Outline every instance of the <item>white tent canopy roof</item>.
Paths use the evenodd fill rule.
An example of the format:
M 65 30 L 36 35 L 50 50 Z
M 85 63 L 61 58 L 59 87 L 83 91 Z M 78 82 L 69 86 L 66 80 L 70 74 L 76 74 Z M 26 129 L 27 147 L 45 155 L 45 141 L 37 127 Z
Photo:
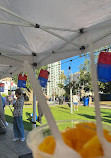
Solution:
M 36 103 L 36 98 L 40 104 L 42 112 L 45 114 L 48 123 L 52 133 L 56 140 L 62 141 L 61 136 L 44 96 L 42 93 L 42 89 L 38 81 L 34 76 L 32 68 L 30 64 L 36 65 L 38 67 L 77 55 L 80 55 L 111 44 L 111 0 L 0 0 L 0 62 L 1 66 L 0 71 L 0 78 L 2 78 L 18 72 L 23 71 L 24 67 L 27 73 L 33 88 L 36 97 L 33 98 Z M 104 141 L 104 138 L 101 120 L 100 111 L 98 90 L 97 83 L 97 77 L 96 68 L 95 68 L 93 55 L 91 52 L 91 61 L 93 72 L 92 70 L 93 79 L 94 95 L 97 126 L 97 132 L 100 141 L 104 150 L 105 157 L 111 157 L 111 145 Z M 33 104 L 33 119 L 36 123 L 36 105 Z M 58 157 L 63 154 L 63 157 L 67 157 L 68 151 L 64 149 L 65 153 L 57 152 L 61 155 L 57 156 Z M 4 70 L 5 74 L 1 74 Z M 7 69 L 8 66 L 11 69 Z
M 1 65 L 1 71 L 5 71 L 5 74 L 1 73 L 0 78 L 5 77 L 10 75 L 10 73 L 14 74 L 23 71 L 23 64 L 24 60 L 28 60 L 30 64 L 36 63 L 38 67 L 54 62 L 74 56 L 82 54 L 107 45 L 111 45 L 111 0 L 91 0 L 93 1 L 85 0 L 49 0 L 45 1 L 33 0 L 0 0 L 0 50 L 1 54 L 0 59 L 0 64 L 3 64 L 3 70 Z M 9 66 L 9 70 L 4 70 L 4 65 Z M 91 49 L 90 42 L 92 42 L 93 46 Z

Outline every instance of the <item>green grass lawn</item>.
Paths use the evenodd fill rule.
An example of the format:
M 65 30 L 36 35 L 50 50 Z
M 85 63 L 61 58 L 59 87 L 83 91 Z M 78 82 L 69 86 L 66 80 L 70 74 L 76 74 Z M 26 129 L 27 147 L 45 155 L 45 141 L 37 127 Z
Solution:
M 78 120 L 95 121 L 95 109 L 92 107 L 88 107 L 80 106 L 78 111 L 74 111 L 74 112 L 72 115 L 70 112 L 70 107 L 69 109 L 68 105 L 58 105 L 56 106 L 51 106 L 50 108 L 54 117 L 56 121 L 63 120 L 71 119 Z M 31 129 L 32 131 L 32 126 L 31 119 L 32 121 L 30 114 L 33 112 L 32 105 L 24 105 L 23 114 L 24 127 L 25 129 L 30 131 Z M 111 125 L 111 109 L 101 109 L 102 121 L 105 124 Z M 9 108 L 8 110 L 8 106 L 6 106 L 5 111 L 6 118 L 7 122 L 13 123 L 13 119 L 12 114 L 10 110 Z M 45 118 L 43 115 L 42 119 L 42 123 L 45 124 L 47 123 Z M 37 125 L 39 126 L 40 125 L 37 121 Z

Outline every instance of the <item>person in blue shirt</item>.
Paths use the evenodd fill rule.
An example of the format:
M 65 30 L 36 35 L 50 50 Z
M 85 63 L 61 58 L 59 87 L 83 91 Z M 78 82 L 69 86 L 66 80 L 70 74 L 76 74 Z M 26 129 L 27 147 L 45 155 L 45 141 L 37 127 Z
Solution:
M 2 99 L 3 109 L 5 108 L 6 101 L 4 97 L 2 95 Z
M 4 125 L 5 126 L 6 126 L 6 122 L 4 113 L 3 104 L 2 97 L 0 93 L 0 121 L 2 121 Z

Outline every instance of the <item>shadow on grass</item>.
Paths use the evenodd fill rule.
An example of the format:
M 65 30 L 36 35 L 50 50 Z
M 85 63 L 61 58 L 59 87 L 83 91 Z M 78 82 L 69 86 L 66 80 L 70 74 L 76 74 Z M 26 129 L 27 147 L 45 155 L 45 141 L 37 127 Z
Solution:
M 70 108 L 62 107 L 57 107 L 59 108 L 68 110 Z
M 102 117 L 102 121 L 104 122 L 111 123 L 111 112 L 107 112 L 101 111 Z
M 70 111 L 62 111 L 62 107 L 60 110 L 56 109 L 52 108 L 54 109 L 51 109 L 51 111 L 55 111 L 54 110 L 58 111 L 62 112 L 61 111 L 68 114 L 71 114 Z M 66 108 L 66 110 L 67 110 L 67 109 Z
M 101 111 L 101 114 L 105 115 L 104 114 L 109 117 L 111 117 L 111 112 L 107 112 Z
M 27 119 L 31 124 L 32 120 L 32 117 L 30 113 L 28 112 L 26 112 Z
M 86 114 L 77 114 L 79 115 L 87 118 L 93 120 L 95 120 L 95 116 L 90 115 Z M 107 116 L 109 119 L 104 118 L 104 116 L 102 116 L 102 122 L 106 123 L 110 123 L 111 125 L 111 117 L 109 116 Z M 106 117 L 106 116 L 105 115 L 105 117 Z
M 92 120 L 93 118 L 95 121 L 95 116 L 90 115 L 86 114 L 77 114 L 79 115 L 87 118 Z
M 111 125 L 111 119 L 102 118 L 102 122 L 110 123 Z
M 23 122 L 25 131 L 26 130 L 31 131 L 32 129 L 32 123 L 24 121 Z M 13 124 L 13 117 L 8 115 L 5 115 L 6 121 L 12 124 Z
M 108 118 L 110 119 L 111 117 L 111 115 L 105 115 L 101 117 Z

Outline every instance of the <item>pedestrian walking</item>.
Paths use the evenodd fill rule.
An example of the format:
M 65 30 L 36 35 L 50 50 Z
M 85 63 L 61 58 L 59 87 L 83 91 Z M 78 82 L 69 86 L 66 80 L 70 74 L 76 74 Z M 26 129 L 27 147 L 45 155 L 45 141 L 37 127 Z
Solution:
M 78 95 L 74 94 L 73 97 L 74 110 L 74 111 L 77 110 L 78 112 L 78 108 L 79 100 L 80 100 Z

